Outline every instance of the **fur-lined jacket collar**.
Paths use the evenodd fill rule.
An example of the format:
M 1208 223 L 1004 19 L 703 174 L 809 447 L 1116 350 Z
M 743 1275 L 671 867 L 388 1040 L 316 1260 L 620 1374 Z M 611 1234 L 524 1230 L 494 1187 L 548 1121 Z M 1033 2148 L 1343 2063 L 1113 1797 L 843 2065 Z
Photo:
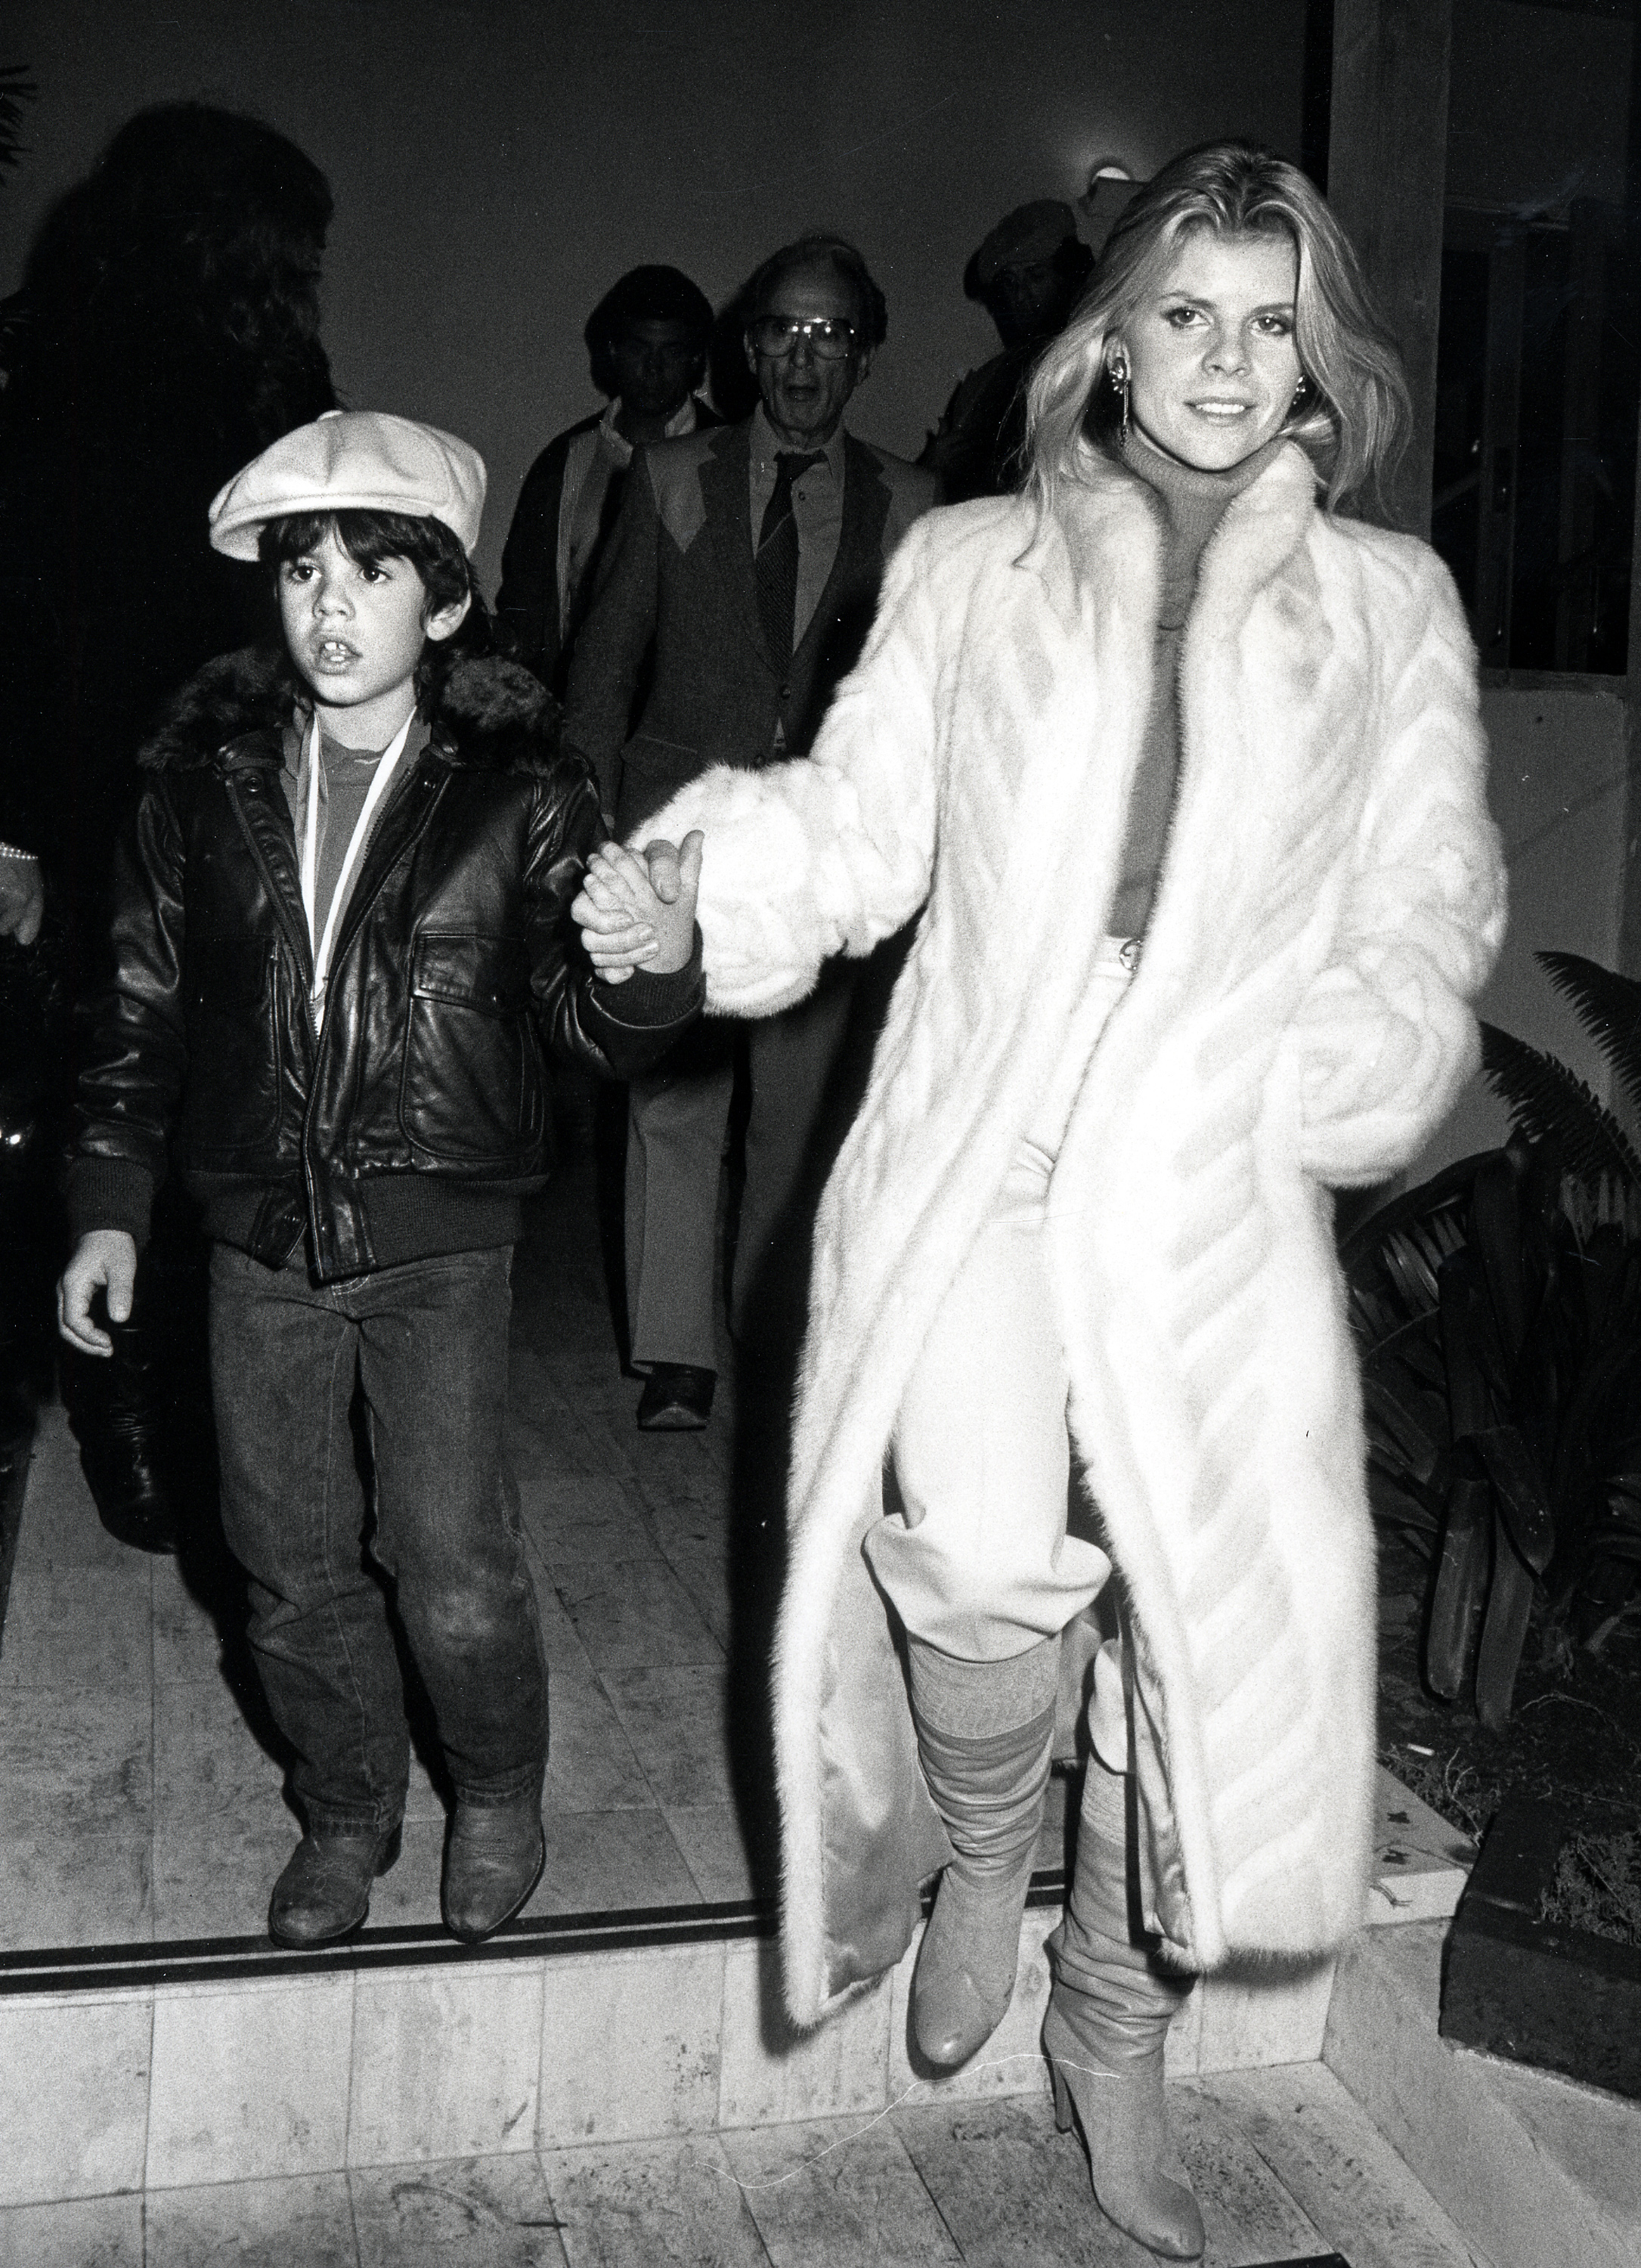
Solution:
M 232 755 L 266 761 L 268 735 L 276 739 L 296 709 L 307 706 L 306 690 L 283 650 L 261 646 L 232 652 L 208 663 L 170 703 L 138 760 L 148 770 L 180 770 L 202 766 Z M 537 770 L 558 752 L 558 704 L 526 668 L 497 655 L 457 659 L 438 681 L 430 700 L 430 748 L 463 768 Z

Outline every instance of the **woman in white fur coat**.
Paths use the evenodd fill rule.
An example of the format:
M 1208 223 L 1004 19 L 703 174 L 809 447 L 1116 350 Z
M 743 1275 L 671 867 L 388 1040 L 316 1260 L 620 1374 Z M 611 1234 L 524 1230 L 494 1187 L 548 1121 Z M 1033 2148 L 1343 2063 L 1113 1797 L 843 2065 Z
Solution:
M 1446 571 L 1424 544 L 1336 514 L 1382 471 L 1405 412 L 1405 388 L 1340 229 L 1302 174 L 1245 144 L 1218 144 L 1178 158 L 1133 199 L 1075 319 L 1038 367 L 1025 491 L 930 515 L 894 559 L 872 640 L 806 762 L 709 773 L 656 818 L 658 838 L 705 834 L 699 904 L 710 1006 L 744 1016 L 802 998 L 831 954 L 863 954 L 923 909 L 858 1116 L 821 1205 L 791 1479 L 791 1567 L 776 1646 L 787 1996 L 801 2024 L 897 1961 L 916 1930 L 922 1882 L 946 1868 L 913 1982 L 913 2028 L 928 2059 L 949 2066 L 975 2053 L 1006 2010 L 1049 1762 L 1062 1640 L 1117 1568 L 1129 1643 L 1099 1658 L 1076 1868 L 1044 2035 L 1063 2124 L 1076 2110 L 1106 2212 L 1157 2252 L 1189 2258 L 1203 2246 L 1196 2200 L 1165 2171 L 1161 2043 L 1185 1975 L 1246 1957 L 1324 1955 L 1361 1919 L 1371 1845 L 1376 1613 L 1359 1395 L 1331 1235 L 1332 1188 L 1382 1181 L 1418 1153 L 1476 1064 L 1473 1000 L 1499 947 L 1505 906 L 1467 625 Z M 596 860 L 578 908 L 594 955 L 611 974 L 647 956 L 615 850 Z M 1107 1553 L 1066 1529 L 1073 1470 L 1098 1506 Z

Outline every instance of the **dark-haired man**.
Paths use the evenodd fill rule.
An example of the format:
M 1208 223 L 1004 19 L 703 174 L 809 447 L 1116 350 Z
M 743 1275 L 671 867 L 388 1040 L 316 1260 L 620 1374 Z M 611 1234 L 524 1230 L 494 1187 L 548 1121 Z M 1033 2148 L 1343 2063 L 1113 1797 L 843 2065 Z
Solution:
M 720 422 L 694 391 L 703 381 L 713 317 L 709 301 L 690 279 L 675 268 L 646 264 L 624 274 L 595 307 L 584 330 L 595 384 L 610 397 L 607 408 L 562 431 L 542 450 L 525 478 L 504 549 L 497 612 L 512 628 L 522 659 L 551 690 L 562 695 L 569 649 L 601 545 L 613 523 L 634 446 L 682 436 Z
M 815 236 L 782 248 L 760 268 L 743 292 L 745 350 L 761 398 L 749 420 L 638 452 L 570 667 L 565 735 L 592 760 L 620 832 L 638 828 L 677 786 L 717 762 L 750 767 L 806 755 L 833 689 L 857 657 L 874 611 L 884 563 L 907 527 L 936 500 L 934 478 L 845 431 L 842 415 L 887 331 L 885 301 L 857 250 L 839 239 Z M 710 1414 L 716 1366 L 712 1292 L 719 1167 L 739 1052 L 744 1048 L 751 1088 L 732 1314 L 740 1336 L 754 1314 L 788 1314 L 782 1264 L 792 1252 L 798 1195 L 850 1011 L 850 975 L 839 966 L 796 1008 L 747 1027 L 710 1026 L 630 1087 L 625 1248 L 632 1363 L 648 1373 L 637 1419 L 645 1429 L 700 1426 Z M 632 702 L 651 661 L 653 675 L 635 730 L 628 731 Z

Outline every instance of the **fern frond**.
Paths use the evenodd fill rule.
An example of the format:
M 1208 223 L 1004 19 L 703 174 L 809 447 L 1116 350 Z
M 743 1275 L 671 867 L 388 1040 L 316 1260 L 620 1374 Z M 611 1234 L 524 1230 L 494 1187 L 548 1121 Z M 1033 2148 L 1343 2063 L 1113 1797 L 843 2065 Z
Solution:
M 1588 1033 L 1597 1041 L 1634 1108 L 1641 1115 L 1641 981 L 1621 976 L 1581 955 L 1558 951 L 1542 951 L 1534 955 L 1558 992 L 1571 1003 Z
M 1641 1163 L 1616 1118 L 1574 1074 L 1556 1059 L 1489 1024 L 1482 1024 L 1483 1072 L 1509 1110 L 1516 1134 L 1554 1151 L 1565 1170 L 1587 1183 L 1597 1184 L 1603 1175 L 1615 1176 L 1631 1187 L 1641 1183 Z
M 26 151 L 20 136 L 26 106 L 37 98 L 38 87 L 27 76 L 27 66 L 21 64 L 0 65 L 0 172 L 16 166 Z

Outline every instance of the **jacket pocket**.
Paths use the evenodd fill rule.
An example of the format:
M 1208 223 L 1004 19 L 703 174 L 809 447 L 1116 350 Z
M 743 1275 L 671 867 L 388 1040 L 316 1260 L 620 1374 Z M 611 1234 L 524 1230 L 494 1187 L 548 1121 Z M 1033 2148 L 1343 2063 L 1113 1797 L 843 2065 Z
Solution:
M 544 1131 L 545 1098 L 541 1058 L 532 1012 L 527 952 L 523 939 L 446 932 L 422 934 L 413 946 L 400 1108 L 401 1130 L 412 1146 L 447 1163 L 526 1170 Z
M 283 1061 L 276 1005 L 277 944 L 265 939 L 206 937 L 188 939 L 184 996 L 188 1066 L 178 1129 L 184 1152 L 196 1157 L 267 1148 L 277 1140 L 282 1105 Z

